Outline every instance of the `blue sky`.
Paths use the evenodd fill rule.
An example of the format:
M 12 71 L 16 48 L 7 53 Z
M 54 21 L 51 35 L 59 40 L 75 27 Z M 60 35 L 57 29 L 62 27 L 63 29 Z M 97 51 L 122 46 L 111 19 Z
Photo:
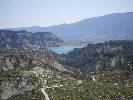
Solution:
M 133 0 L 0 0 L 0 28 L 14 27 L 35 26 L 46 26 L 57 25 L 63 23 L 71 23 L 87 18 L 89 18 L 104 15 L 112 13 L 127 12 L 133 11 Z

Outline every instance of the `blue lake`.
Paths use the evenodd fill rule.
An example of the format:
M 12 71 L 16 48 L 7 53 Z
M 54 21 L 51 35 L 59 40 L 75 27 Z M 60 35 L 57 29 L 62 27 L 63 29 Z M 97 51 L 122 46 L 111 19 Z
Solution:
M 60 47 L 49 47 L 50 50 L 58 54 L 63 54 L 64 52 L 64 54 L 68 53 L 68 52 L 73 50 L 75 48 L 82 48 L 84 46 L 62 46 Z

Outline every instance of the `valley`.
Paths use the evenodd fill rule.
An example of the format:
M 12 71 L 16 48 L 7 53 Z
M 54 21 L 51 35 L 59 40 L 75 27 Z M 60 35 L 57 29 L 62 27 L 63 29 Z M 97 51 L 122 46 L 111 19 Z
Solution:
M 67 24 L 56 25 L 47 27 L 31 27 L 9 28 L 5 28 L 0 31 L 0 100 L 133 100 L 133 27 L 133 12 L 129 12 L 125 13 L 115 13 L 102 16 L 85 19 L 78 22 Z M 48 22 L 46 21 L 41 23 Z
M 5 48 L 0 50 L 0 90 L 1 100 L 89 100 L 110 100 L 114 99 L 131 100 L 133 99 L 133 90 L 132 92 L 133 84 L 133 58 L 133 41 L 129 40 L 123 40 L 119 41 L 107 41 L 104 43 L 99 43 L 93 44 L 91 43 L 86 46 L 82 48 L 75 48 L 70 52 L 63 54 L 59 54 L 55 53 L 50 50 L 43 48 L 38 49 L 32 48 L 25 49 L 21 48 L 11 48 L 13 49 Z

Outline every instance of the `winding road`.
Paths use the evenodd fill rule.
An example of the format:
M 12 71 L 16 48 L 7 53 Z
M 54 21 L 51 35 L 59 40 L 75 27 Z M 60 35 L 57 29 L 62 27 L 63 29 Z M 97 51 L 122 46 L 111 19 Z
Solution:
M 41 88 L 41 90 L 44 95 L 46 100 L 50 100 L 50 98 L 49 98 L 47 93 L 45 92 L 45 88 Z

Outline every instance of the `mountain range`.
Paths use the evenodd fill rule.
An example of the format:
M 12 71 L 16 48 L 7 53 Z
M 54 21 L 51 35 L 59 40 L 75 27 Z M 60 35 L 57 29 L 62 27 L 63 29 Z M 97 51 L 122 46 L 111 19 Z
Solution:
M 133 12 L 128 12 L 124 13 L 115 13 L 102 16 L 85 19 L 75 23 L 69 24 L 53 25 L 55 26 L 43 27 L 36 26 L 30 27 L 12 28 L 9 29 L 16 30 L 25 30 L 31 32 L 39 32 L 37 31 L 44 32 L 51 32 L 58 36 L 59 37 L 65 40 L 82 40 L 92 42 L 98 42 L 110 40 L 124 40 L 129 39 L 129 40 L 133 39 Z

